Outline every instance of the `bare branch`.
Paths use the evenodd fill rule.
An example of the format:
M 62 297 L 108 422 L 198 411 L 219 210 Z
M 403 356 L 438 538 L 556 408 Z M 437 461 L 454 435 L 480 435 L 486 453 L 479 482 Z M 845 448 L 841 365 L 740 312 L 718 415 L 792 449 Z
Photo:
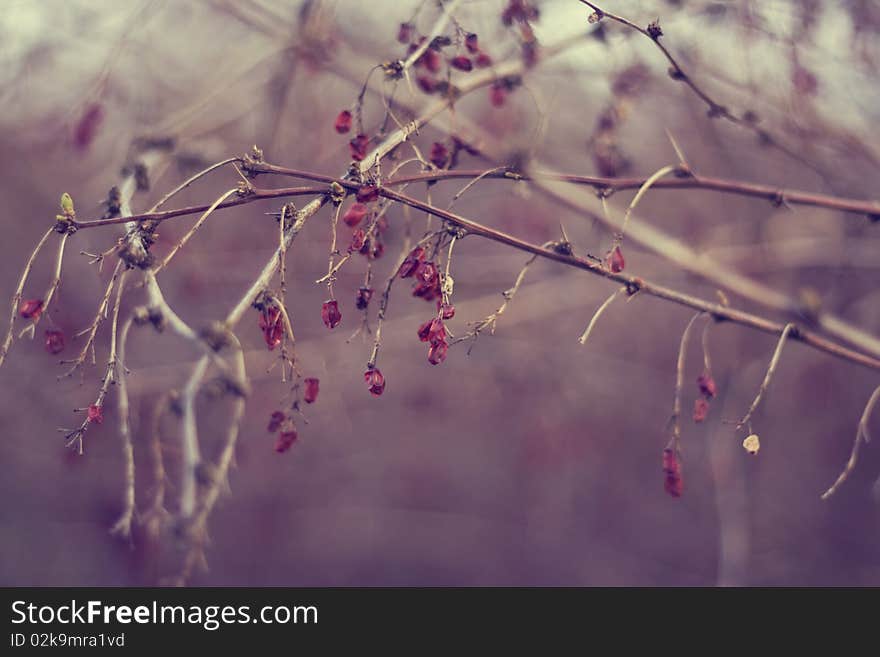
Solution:
M 741 420 L 737 423 L 736 428 L 739 429 L 748 424 L 752 416 L 769 386 L 772 378 L 777 368 L 786 340 L 792 332 L 796 330 L 796 326 L 792 323 L 787 323 L 783 330 L 778 341 L 766 373 L 756 396 L 750 407 Z
M 821 500 L 827 500 L 834 494 L 847 479 L 856 466 L 858 458 L 860 446 L 862 442 L 867 443 L 870 441 L 870 435 L 868 429 L 868 422 L 875 406 L 880 398 L 880 385 L 874 391 L 866 405 L 858 425 L 855 439 L 850 457 L 842 472 L 828 490 L 821 495 Z

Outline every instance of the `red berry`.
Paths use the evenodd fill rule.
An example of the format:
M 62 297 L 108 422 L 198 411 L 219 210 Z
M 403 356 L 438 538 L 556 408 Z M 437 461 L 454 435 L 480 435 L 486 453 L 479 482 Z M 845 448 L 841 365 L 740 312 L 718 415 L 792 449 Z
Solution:
M 681 497 L 683 490 L 683 480 L 681 474 L 681 465 L 677 454 L 670 447 L 663 450 L 662 464 L 663 470 L 665 476 L 664 481 L 664 487 L 666 492 L 673 497 Z
M 439 299 L 437 302 L 438 313 L 439 311 L 443 320 L 448 320 L 453 318 L 455 314 L 455 309 L 454 305 L 450 304 L 443 304 Z
M 376 200 L 379 194 L 378 189 L 375 185 L 364 185 L 359 187 L 356 193 L 356 200 L 360 203 L 368 203 Z
M 431 320 L 430 320 L 421 324 L 417 332 L 420 341 L 425 342 L 429 342 L 429 333 L 431 324 Z
M 711 400 L 716 396 L 717 392 L 716 384 L 711 374 L 707 370 L 697 378 L 697 384 L 701 393 L 706 399 Z
M 432 344 L 439 342 L 445 341 L 446 337 L 446 329 L 441 318 L 436 318 L 431 321 L 429 328 L 428 337 Z
M 28 300 L 24 300 L 20 305 L 19 312 L 22 318 L 29 319 L 38 320 L 43 310 L 43 301 L 38 299 L 32 299 Z
M 492 59 L 487 53 L 480 51 L 475 60 L 475 65 L 479 68 L 486 68 L 492 65 Z
M 346 134 L 351 130 L 352 124 L 352 116 L 351 112 L 347 110 L 342 110 L 337 117 L 334 126 L 337 133 L 342 134 Z
M 490 89 L 490 98 L 491 104 L 495 107 L 502 107 L 505 103 L 508 92 L 504 85 L 499 83 L 494 83 Z
M 267 431 L 270 433 L 274 433 L 279 430 L 282 423 L 286 418 L 286 414 L 281 411 L 275 411 L 271 414 L 269 423 L 267 426 Z
M 263 333 L 264 340 L 269 350 L 272 350 L 281 343 L 283 337 L 284 331 L 281 312 L 279 308 L 274 306 L 270 306 L 261 311 L 259 322 L 259 326 Z
M 296 429 L 293 426 L 290 430 L 280 433 L 276 439 L 275 450 L 278 453 L 283 453 L 289 450 L 290 448 L 298 438 L 298 434 Z
M 319 393 L 319 379 L 311 377 L 304 379 L 304 392 L 303 399 L 306 403 L 310 404 L 315 402 Z
M 355 203 L 344 213 L 342 219 L 348 226 L 353 227 L 357 226 L 364 218 L 368 212 L 368 208 L 362 203 Z
M 703 398 L 697 398 L 694 403 L 693 418 L 694 422 L 699 423 L 703 422 L 707 417 L 710 406 L 708 401 Z
M 55 355 L 64 350 L 65 344 L 65 338 L 62 331 L 49 329 L 45 331 L 45 348 L 48 353 Z
M 340 323 L 342 316 L 338 308 L 338 302 L 334 299 L 325 301 L 322 306 L 322 319 L 324 323 L 329 329 L 333 329 Z
M 439 53 L 431 48 L 428 48 L 419 59 L 416 63 L 417 66 L 422 65 L 431 73 L 438 73 L 442 67 L 442 61 Z
M 360 310 L 366 310 L 373 295 L 373 289 L 368 287 L 360 287 L 356 295 L 356 307 Z
M 364 229 L 358 229 L 353 232 L 351 243 L 348 248 L 349 253 L 361 251 L 365 245 L 366 239 L 366 235 Z
M 420 341 L 425 342 L 429 342 L 432 344 L 445 341 L 446 337 L 446 330 L 441 318 L 435 318 L 422 324 L 417 331 Z
M 461 55 L 455 57 L 450 60 L 450 64 L 452 67 L 465 72 L 470 72 L 473 68 L 473 64 L 471 60 L 465 56 Z
M 614 273 L 618 273 L 624 270 L 625 266 L 625 261 L 620 247 L 619 245 L 614 247 L 606 257 L 606 266 Z
M 477 33 L 469 33 L 465 38 L 465 45 L 467 49 L 471 54 L 475 54 L 479 52 L 478 37 Z
M 448 349 L 448 343 L 444 340 L 432 343 L 429 349 L 428 360 L 432 365 L 437 365 L 443 362 L 446 358 Z
M 449 153 L 447 147 L 443 144 L 439 142 L 434 142 L 431 149 L 430 158 L 431 163 L 439 169 L 445 168 L 449 160 Z
M 379 369 L 374 367 L 366 370 L 364 374 L 364 380 L 368 387 L 371 394 L 375 396 L 379 396 L 384 392 L 385 386 L 385 379 Z
M 359 134 L 349 141 L 350 149 L 350 154 L 353 160 L 358 161 L 365 159 L 369 142 L 369 138 L 363 134 Z
M 409 43 L 412 39 L 413 34 L 414 30 L 414 24 L 406 22 L 408 23 L 400 23 L 399 29 L 397 37 L 398 42 L 404 44 Z
M 413 296 L 420 297 L 430 302 L 441 295 L 439 275 L 436 265 L 432 262 L 422 262 L 418 266 L 415 272 L 415 277 L 417 281 L 416 285 L 413 290 Z
M 413 276 L 420 265 L 424 261 L 425 255 L 425 251 L 423 247 L 416 247 L 404 260 L 398 271 L 398 275 L 402 278 L 408 278 Z
M 104 118 L 104 111 L 102 105 L 94 103 L 86 108 L 83 114 L 75 126 L 73 136 L 73 143 L 77 150 L 84 151 L 91 145 Z
M 103 417 L 102 406 L 93 404 L 89 406 L 87 413 L 87 418 L 88 422 L 92 423 L 101 424 L 103 421 Z
M 423 75 L 419 75 L 416 80 L 419 86 L 424 93 L 428 94 L 432 94 L 436 89 L 437 84 L 435 80 L 429 76 Z

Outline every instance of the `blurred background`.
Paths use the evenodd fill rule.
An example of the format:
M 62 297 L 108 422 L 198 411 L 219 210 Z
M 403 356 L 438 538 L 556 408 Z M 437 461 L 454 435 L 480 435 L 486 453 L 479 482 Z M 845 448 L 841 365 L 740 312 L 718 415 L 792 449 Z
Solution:
M 848 459 L 859 417 L 878 379 L 877 373 L 791 342 L 753 423 L 763 449 L 751 457 L 727 420 L 742 416 L 756 393 L 777 339 L 736 325 L 716 325 L 708 336 L 719 393 L 702 425 L 689 420 L 702 367 L 699 340 L 692 341 L 685 378 L 683 436 L 684 495 L 677 500 L 665 494 L 659 456 L 667 442 L 679 339 L 693 312 L 644 296 L 611 305 L 584 346 L 576 340 L 615 284 L 553 263 L 536 261 L 493 335 L 453 347 L 445 364 L 431 367 L 415 332 L 433 309 L 399 283 L 392 293 L 379 362 L 388 384 L 381 399 L 369 396 L 361 377 L 371 349 L 353 302 L 366 267 L 359 257 L 342 270 L 335 288 L 344 321 L 331 332 L 321 322 L 330 216 L 328 207 L 309 221 L 288 257 L 288 298 L 304 375 L 320 377 L 321 391 L 292 450 L 278 455 L 265 424 L 288 392 L 251 312 L 239 327 L 252 386 L 230 485 L 210 519 L 209 569 L 190 581 L 205 585 L 880 585 L 880 449 L 869 443 L 849 481 L 827 502 L 819 499 Z M 405 56 L 397 26 L 414 18 L 418 33 L 429 33 L 438 13 L 435 3 L 235 0 L 3 1 L 0 16 L 0 195 L 0 297 L 10 299 L 28 253 L 56 214 L 60 192 L 72 193 L 80 219 L 100 217 L 102 200 L 146 137 L 175 143 L 132 204 L 141 212 L 194 171 L 259 144 L 272 163 L 338 176 L 349 165 L 348 138 L 335 134 L 333 117 L 353 102 L 375 64 Z M 751 131 L 707 117 L 705 104 L 666 74 L 668 65 L 648 39 L 613 23 L 587 24 L 588 9 L 575 0 L 537 1 L 538 64 L 499 108 L 485 88 L 464 99 L 436 125 L 469 125 L 503 148 L 502 164 L 530 155 L 559 170 L 584 175 L 648 175 L 676 158 L 665 132 L 670 130 L 697 173 L 857 198 L 876 198 L 880 151 L 875 128 L 880 118 L 880 8 L 872 0 L 672 1 L 609 3 L 607 8 L 643 25 L 659 17 L 665 43 L 702 87 L 735 111 L 751 110 L 789 152 L 762 144 Z M 107 533 L 122 508 L 123 471 L 113 389 L 102 425 L 90 428 L 82 457 L 65 449 L 58 428 L 79 425 L 77 409 L 93 402 L 110 345 L 107 325 L 98 333 L 97 366 L 58 382 L 62 370 L 42 346 L 42 329 L 54 325 L 68 336 L 65 358 L 79 351 L 73 335 L 92 321 L 112 266 L 100 272 L 80 253 L 110 248 L 120 233 L 110 227 L 79 232 L 70 243 L 59 294 L 35 341 L 18 340 L 0 372 L 0 583 L 7 585 L 151 585 L 174 573 L 182 558 L 173 536 L 154 542 L 136 528 L 133 547 Z M 697 250 L 792 297 L 811 287 L 827 309 L 875 335 L 880 329 L 877 228 L 866 217 L 702 191 L 650 191 L 638 214 Z M 276 202 L 215 213 L 160 279 L 168 302 L 194 327 L 222 317 L 247 289 L 277 245 Z M 455 203 L 456 212 L 536 243 L 560 238 L 560 222 L 579 253 L 604 254 L 612 237 L 597 221 L 553 205 L 523 183 L 483 181 Z M 164 391 L 182 386 L 196 357 L 191 346 L 169 333 L 134 330 L 127 352 L 140 507 L 150 492 L 147 440 L 154 406 Z M 454 332 L 496 310 L 527 256 L 473 236 L 455 247 Z M 497 63 L 523 57 L 515 32 L 500 20 L 507 0 L 464 1 L 454 15 Z M 627 272 L 713 300 L 716 287 L 626 242 Z M 229 404 L 203 397 L 198 406 L 202 449 L 216 456 Z M 177 196 L 170 207 L 209 203 L 238 180 L 225 168 Z M 172 511 L 178 494 L 179 427 L 171 416 L 161 424 Z M 374 264 L 376 288 L 389 273 L 402 242 L 403 211 L 389 210 L 386 255 Z M 53 248 L 39 258 L 24 298 L 39 296 L 51 278 Z M 194 218 L 163 222 L 157 252 L 175 243 Z M 429 101 L 402 83 L 395 92 L 401 117 Z M 365 96 L 365 122 L 373 130 L 384 112 L 380 94 Z M 450 181 L 431 188 L 433 202 L 443 208 L 464 183 Z M 540 49 L 581 33 L 584 38 L 559 56 L 542 58 Z M 445 134 L 429 126 L 415 139 L 424 152 Z M 130 284 L 121 316 L 143 301 L 143 291 Z M 610 198 L 612 215 L 620 217 L 632 193 Z M 480 156 L 462 155 L 462 169 L 492 166 Z M 767 311 L 731 295 L 732 305 L 767 315 Z M 259 186 L 298 184 L 265 175 Z M 376 73 L 369 89 L 388 92 Z

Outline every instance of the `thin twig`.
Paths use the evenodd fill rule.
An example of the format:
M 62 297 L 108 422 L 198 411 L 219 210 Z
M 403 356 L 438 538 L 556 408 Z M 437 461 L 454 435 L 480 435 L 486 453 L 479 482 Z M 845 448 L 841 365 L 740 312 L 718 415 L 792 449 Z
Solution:
M 9 327 L 3 343 L 0 347 L 0 366 L 2 366 L 13 340 L 15 318 L 19 311 L 19 304 L 21 301 L 25 284 L 32 269 L 34 261 L 44 245 L 54 231 L 54 227 L 46 231 L 30 255 L 23 270 L 17 287 L 11 301 L 11 307 L 9 321 Z
M 671 419 L 672 425 L 672 434 L 668 448 L 674 449 L 676 453 L 680 453 L 680 444 L 681 430 L 680 426 L 681 408 L 681 403 L 684 379 L 687 346 L 690 333 L 694 324 L 704 313 L 700 312 L 693 316 L 686 326 L 681 338 L 676 367 L 676 380 L 674 394 L 673 411 Z
M 125 483 L 123 499 L 124 503 L 121 515 L 110 532 L 131 541 L 131 526 L 135 511 L 135 471 L 134 450 L 129 421 L 129 401 L 125 373 L 125 352 L 128 335 L 134 319 L 130 316 L 124 323 L 119 335 L 118 358 L 114 358 L 115 362 L 117 389 L 117 410 L 119 417 L 119 429 L 125 467 L 124 468 Z M 118 318 L 118 303 L 114 310 L 114 325 Z
M 62 364 L 73 363 L 72 367 L 58 377 L 59 379 L 71 376 L 86 360 L 90 351 L 93 350 L 94 342 L 100 323 L 107 318 L 107 312 L 109 308 L 109 300 L 113 289 L 123 269 L 123 261 L 119 260 L 105 290 L 100 304 L 90 326 L 86 329 L 77 334 L 77 336 L 88 333 L 89 335 L 78 356 L 71 360 L 62 361 Z
M 221 453 L 208 481 L 197 510 L 193 516 L 189 527 L 190 535 L 193 541 L 187 553 L 182 570 L 178 578 L 178 583 L 182 585 L 191 575 L 194 566 L 200 561 L 204 560 L 203 550 L 207 535 L 207 520 L 216 503 L 223 488 L 228 486 L 228 472 L 234 461 L 235 448 L 240 432 L 240 428 L 245 409 L 245 396 L 236 394 L 233 406 L 232 416 L 229 421 L 226 437 Z M 230 337 L 235 347 L 234 367 L 237 379 L 246 382 L 247 377 L 243 350 L 237 337 L 230 333 Z
M 210 166 L 195 174 L 162 197 L 148 212 L 151 213 L 157 212 L 159 208 L 174 196 L 188 187 L 200 179 L 213 171 L 226 165 L 232 163 L 240 162 L 243 159 L 239 157 L 231 157 L 211 165 Z
M 529 258 L 520 270 L 516 278 L 512 287 L 502 293 L 504 300 L 502 304 L 491 314 L 482 320 L 476 323 L 473 328 L 463 335 L 453 340 L 451 344 L 455 344 L 470 339 L 475 341 L 483 331 L 488 327 L 490 335 L 494 335 L 497 322 L 504 313 L 518 291 L 523 281 L 528 270 L 538 257 L 537 254 Z
M 651 186 L 665 176 L 677 170 L 677 166 L 667 165 L 658 170 L 647 179 L 640 188 L 626 209 L 619 234 L 616 236 L 615 243 L 619 245 L 622 241 L 626 231 L 629 220 L 633 211 Z
M 796 329 L 795 323 L 787 323 L 781 334 L 764 378 L 760 386 L 757 394 L 749 409 L 740 421 L 735 425 L 738 430 L 747 425 L 769 386 L 772 378 L 776 370 L 786 341 L 792 331 Z
M 204 212 L 190 229 L 174 246 L 161 262 L 154 269 L 156 274 L 165 268 L 170 261 L 184 245 L 188 242 L 207 219 L 217 208 L 218 206 L 230 196 L 239 192 L 239 188 L 234 188 L 227 191 L 215 200 L 213 204 Z
M 880 398 L 880 385 L 874 391 L 866 405 L 858 425 L 855 439 L 850 457 L 842 472 L 828 490 L 821 495 L 821 500 L 826 500 L 834 494 L 838 489 L 847 479 L 856 466 L 859 453 L 860 446 L 862 442 L 866 443 L 870 442 L 870 435 L 868 429 L 868 422 L 874 408 Z
M 94 405 L 102 413 L 105 399 L 109 391 L 109 386 L 116 381 L 119 363 L 117 351 L 117 341 L 118 319 L 124 285 L 125 276 L 128 272 L 123 272 L 120 278 L 112 313 L 111 328 L 110 352 L 106 368 Z M 65 437 L 67 447 L 75 448 L 81 456 L 84 450 L 83 439 L 91 423 L 91 418 L 87 416 L 78 428 L 67 433 Z
M 599 318 L 615 299 L 619 297 L 622 293 L 626 292 L 627 287 L 621 287 L 609 296 L 599 307 L 595 312 L 583 334 L 579 337 L 578 342 L 582 345 L 586 344 Z

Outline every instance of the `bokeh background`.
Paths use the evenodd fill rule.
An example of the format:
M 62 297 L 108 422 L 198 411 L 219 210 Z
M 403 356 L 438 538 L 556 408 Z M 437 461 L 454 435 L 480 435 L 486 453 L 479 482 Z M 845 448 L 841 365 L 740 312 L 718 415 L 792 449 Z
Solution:
M 321 379 L 321 394 L 290 453 L 278 455 L 264 426 L 286 392 L 252 315 L 239 328 L 253 385 L 230 485 L 210 521 L 209 569 L 191 580 L 205 585 L 880 585 L 879 449 L 870 443 L 849 482 L 828 502 L 818 499 L 846 463 L 863 407 L 878 380 L 877 373 L 791 343 L 753 424 L 764 446 L 750 457 L 726 419 L 742 416 L 757 390 L 776 339 L 732 324 L 714 326 L 709 339 L 720 393 L 705 424 L 683 423 L 685 494 L 678 500 L 664 494 L 659 456 L 667 441 L 679 338 L 692 312 L 643 296 L 611 306 L 584 347 L 576 339 L 614 284 L 552 263 L 536 262 L 493 336 L 453 348 L 445 364 L 432 368 L 415 333 L 431 309 L 400 284 L 392 295 L 379 364 L 388 381 L 382 398 L 370 397 L 361 378 L 371 345 L 360 336 L 353 297 L 365 270 L 360 259 L 342 271 L 336 287 L 344 322 L 331 333 L 321 323 L 329 229 L 327 208 L 309 222 L 289 256 L 289 300 L 304 372 Z M 419 7 L 411 2 L 130 1 L 4 0 L 0 14 L 0 297 L 10 298 L 27 254 L 55 215 L 60 192 L 71 192 L 81 218 L 101 215 L 100 204 L 141 137 L 173 137 L 177 146 L 132 205 L 142 210 L 198 168 L 260 144 L 269 161 L 334 175 L 348 166 L 347 140 L 333 132 L 333 116 L 352 103 L 373 65 L 403 55 L 396 28 Z M 581 44 L 538 65 L 502 108 L 492 107 L 485 89 L 457 105 L 455 114 L 504 146 L 508 161 L 528 153 L 566 172 L 647 175 L 676 158 L 664 131 L 671 131 L 698 173 L 862 198 L 877 197 L 880 145 L 874 127 L 880 118 L 880 10 L 869 0 L 610 2 L 608 8 L 643 24 L 660 17 L 665 42 L 698 81 L 732 109 L 752 109 L 797 158 L 761 145 L 752 133 L 707 117 L 704 104 L 667 76 L 665 61 L 648 40 L 612 24 L 587 25 L 588 10 L 575 0 L 547 0 L 534 27 L 542 45 L 583 33 Z M 66 450 L 57 429 L 80 423 L 71 410 L 92 403 L 102 366 L 65 380 L 39 339 L 18 341 L 0 373 L 0 583 L 7 585 L 148 585 L 174 573 L 180 556 L 172 537 L 155 543 L 136 529 L 133 547 L 107 534 L 121 508 L 122 462 L 112 395 L 103 425 L 91 428 L 82 458 Z M 653 191 L 638 214 L 726 265 L 791 295 L 813 287 L 828 309 L 872 333 L 880 328 L 877 227 L 865 217 L 696 191 Z M 252 205 L 215 214 L 160 279 L 170 304 L 196 327 L 226 314 L 271 254 L 278 236 L 270 205 Z M 524 184 L 484 181 L 455 204 L 459 213 L 538 243 L 558 238 L 561 222 L 578 252 L 603 253 L 612 238 L 600 224 L 551 204 Z M 150 464 L 144 449 L 154 403 L 164 391 L 182 385 L 195 358 L 190 344 L 145 330 L 132 332 L 127 356 L 138 473 L 147 483 Z M 527 256 L 469 237 L 454 252 L 456 332 L 496 309 Z M 68 334 L 67 357 L 78 350 L 71 336 L 91 321 L 107 278 L 77 252 L 106 250 L 119 234 L 112 228 L 81 232 L 72 240 L 51 322 Z M 501 22 L 503 0 L 466 1 L 455 15 L 498 62 L 521 56 L 517 41 Z M 626 245 L 628 271 L 712 299 L 716 288 L 635 245 Z M 226 404 L 205 398 L 199 401 L 200 435 L 208 455 L 220 445 Z M 235 183 L 235 172 L 223 171 L 180 194 L 175 206 L 209 202 Z M 403 213 L 391 209 L 387 256 L 376 264 L 377 281 L 387 275 L 401 240 Z M 168 417 L 161 426 L 174 497 L 180 431 Z M 684 406 L 691 408 L 701 367 L 698 339 L 689 351 Z M 49 250 L 38 262 L 25 296 L 39 296 L 51 276 Z M 193 219 L 163 223 L 157 250 L 173 244 Z M 415 20 L 422 33 L 430 30 L 438 10 L 429 2 Z M 414 109 L 427 101 L 401 84 L 395 97 Z M 431 190 L 442 207 L 461 185 L 447 182 Z M 371 92 L 366 101 L 367 124 L 381 117 L 381 100 Z M 416 141 L 426 149 L 444 133 L 426 127 Z M 142 290 L 129 288 L 122 315 L 142 301 Z M 98 335 L 98 363 L 107 359 L 107 327 Z M 613 196 L 611 210 L 619 217 L 631 194 Z M 491 166 L 479 157 L 463 156 L 467 169 Z M 610 110 L 616 121 L 611 134 L 598 128 Z M 766 312 L 732 295 L 736 307 Z M 264 177 L 261 186 L 291 183 Z

